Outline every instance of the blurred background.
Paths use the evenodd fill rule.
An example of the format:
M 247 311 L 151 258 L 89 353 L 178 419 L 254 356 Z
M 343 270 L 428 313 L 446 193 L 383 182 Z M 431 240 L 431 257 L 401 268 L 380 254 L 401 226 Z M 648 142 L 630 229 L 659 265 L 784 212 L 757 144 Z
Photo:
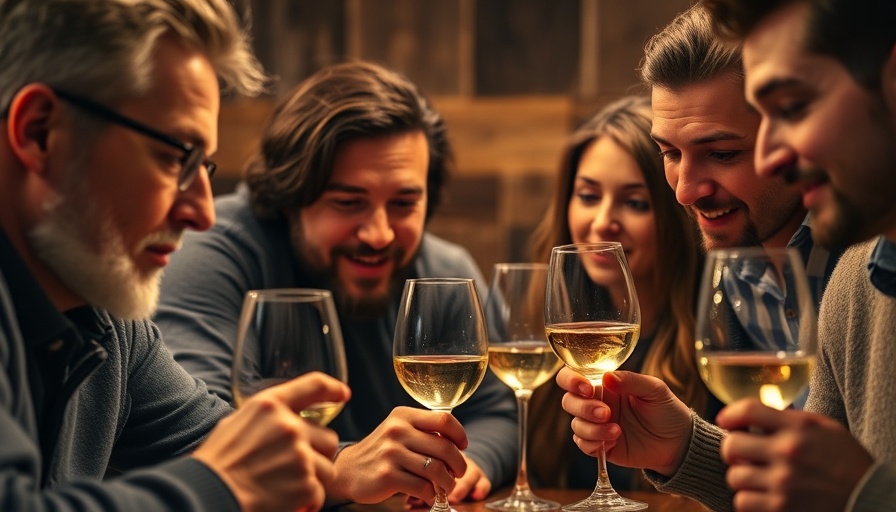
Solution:
M 323 66 L 349 59 L 367 59 L 398 71 L 417 84 L 446 120 L 457 166 L 446 188 L 442 205 L 428 226 L 433 233 L 469 248 L 487 277 L 496 261 L 528 261 L 528 236 L 545 213 L 564 141 L 571 131 L 605 104 L 623 95 L 641 92 L 637 71 L 645 41 L 694 2 L 690 0 L 241 0 L 236 6 L 251 15 L 255 48 L 267 71 L 278 78 L 268 96 L 256 99 L 227 98 L 222 105 L 219 147 L 216 159 L 221 169 L 213 182 L 216 195 L 233 190 L 246 160 L 257 147 L 259 136 L 274 104 L 300 81 Z

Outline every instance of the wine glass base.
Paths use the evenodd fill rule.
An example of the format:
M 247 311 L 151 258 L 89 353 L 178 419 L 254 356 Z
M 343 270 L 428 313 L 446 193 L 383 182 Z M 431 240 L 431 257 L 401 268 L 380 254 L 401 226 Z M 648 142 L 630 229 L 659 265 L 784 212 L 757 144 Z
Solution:
M 539 512 L 560 510 L 560 504 L 555 502 L 537 497 L 530 492 L 516 493 L 503 499 L 486 503 L 485 507 L 490 510 L 509 512 Z
M 597 491 L 587 498 L 578 502 L 563 506 L 561 510 L 565 512 L 581 512 L 585 511 L 596 512 L 612 512 L 635 511 L 648 509 L 648 504 L 622 497 L 612 490 L 605 494 Z

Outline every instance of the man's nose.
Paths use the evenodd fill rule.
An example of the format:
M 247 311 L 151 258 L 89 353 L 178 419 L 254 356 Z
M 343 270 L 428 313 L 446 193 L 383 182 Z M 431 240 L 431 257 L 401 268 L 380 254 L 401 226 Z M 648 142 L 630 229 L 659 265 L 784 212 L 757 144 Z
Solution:
M 385 208 L 377 208 L 368 216 L 359 228 L 357 236 L 359 240 L 373 248 L 378 250 L 386 247 L 394 241 L 395 235 Z

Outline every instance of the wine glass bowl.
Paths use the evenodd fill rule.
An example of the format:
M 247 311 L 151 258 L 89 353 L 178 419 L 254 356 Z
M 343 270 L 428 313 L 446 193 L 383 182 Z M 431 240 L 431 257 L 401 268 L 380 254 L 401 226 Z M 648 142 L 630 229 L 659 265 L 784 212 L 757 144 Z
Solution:
M 517 399 L 519 414 L 519 456 L 517 477 L 514 491 L 506 498 L 486 503 L 486 509 L 502 511 L 542 511 L 559 509 L 558 503 L 540 498 L 532 492 L 529 485 L 526 461 L 528 401 L 535 389 L 546 382 L 558 371 L 562 364 L 550 347 L 545 336 L 544 319 L 544 302 L 548 265 L 537 263 L 498 263 L 493 268 L 485 310 L 489 334 L 489 365 L 493 372 L 500 380 L 513 389 Z
M 317 289 L 270 289 L 247 291 L 240 318 L 232 366 L 231 387 L 235 405 L 239 406 L 244 400 L 262 389 L 279 384 L 310 371 L 321 371 L 347 384 L 347 366 L 342 336 L 331 292 Z M 319 402 L 299 412 L 300 417 L 325 427 L 344 407 L 343 402 Z
M 558 357 L 569 367 L 587 378 L 595 388 L 595 396 L 602 399 L 602 379 L 605 372 L 614 370 L 626 360 L 633 351 L 640 335 L 640 309 L 632 277 L 621 245 L 616 241 L 584 244 L 571 244 L 553 248 L 550 261 L 544 311 L 545 328 L 550 345 Z M 633 511 L 647 508 L 647 504 L 622 497 L 612 487 L 606 470 L 606 453 L 602 446 L 598 458 L 598 477 L 594 492 L 584 500 L 562 507 L 563 511 Z
M 747 397 L 759 398 L 765 405 L 778 409 L 787 408 L 806 391 L 815 360 L 817 341 L 815 304 L 800 255 L 795 249 L 750 247 L 710 251 L 708 255 L 702 280 L 697 315 L 695 348 L 700 375 L 712 393 L 726 404 Z
M 393 342 L 393 363 L 396 375 L 403 388 L 420 404 L 434 411 L 448 412 L 468 399 L 479 385 L 486 373 L 488 362 L 488 339 L 483 311 L 472 279 L 424 278 L 406 280 L 402 295 Z M 431 512 L 445 512 L 451 510 L 444 490 L 435 485 L 436 497 Z

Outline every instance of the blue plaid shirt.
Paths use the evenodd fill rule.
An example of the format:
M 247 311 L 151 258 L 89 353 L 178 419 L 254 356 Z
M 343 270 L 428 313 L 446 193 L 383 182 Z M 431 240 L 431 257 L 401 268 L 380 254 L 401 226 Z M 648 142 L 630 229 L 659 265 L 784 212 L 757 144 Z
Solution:
M 878 241 L 870 259 L 868 265 L 869 278 L 873 286 L 885 294 L 892 297 L 896 297 L 896 243 L 885 238 L 881 237 Z
M 783 349 L 789 346 L 794 346 L 799 330 L 798 306 L 793 302 L 794 292 L 783 292 L 776 284 L 776 279 L 767 273 L 775 270 L 763 268 L 744 267 L 725 281 L 726 285 L 736 290 L 733 309 L 749 339 L 758 344 L 765 340 L 774 346 L 756 347 L 762 349 Z M 813 242 L 811 237 L 810 220 L 808 215 L 789 242 L 788 247 L 796 249 L 800 254 L 805 265 L 809 284 L 817 312 L 825 288 L 832 272 L 843 251 L 839 250 L 830 251 Z M 792 284 L 792 280 L 785 277 L 785 281 Z

